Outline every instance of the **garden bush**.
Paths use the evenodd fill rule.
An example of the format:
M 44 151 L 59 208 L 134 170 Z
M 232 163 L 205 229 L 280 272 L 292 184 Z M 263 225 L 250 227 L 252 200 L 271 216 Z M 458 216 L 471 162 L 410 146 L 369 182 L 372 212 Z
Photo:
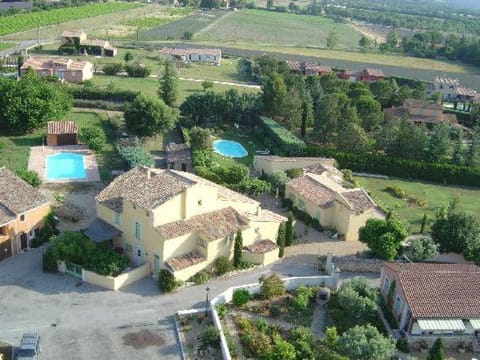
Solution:
M 109 87 L 105 89 L 97 87 L 85 86 L 83 87 L 67 87 L 68 92 L 71 94 L 74 99 L 93 100 L 120 101 L 124 102 L 133 101 L 139 92 L 132 90 L 122 90 Z
M 125 70 L 127 73 L 129 77 L 131 77 L 144 78 L 149 76 L 151 72 L 151 70 L 143 65 L 141 64 L 135 63 L 133 64 L 129 64 L 125 66 Z
M 233 265 L 229 259 L 223 256 L 221 256 L 215 260 L 213 266 L 213 270 L 216 276 L 220 276 L 225 274 L 233 270 Z
M 405 338 L 401 338 L 397 340 L 396 344 L 396 348 L 400 351 L 404 353 L 410 353 L 410 347 L 407 339 Z
M 189 279 L 189 281 L 191 281 L 198 285 L 199 284 L 203 284 L 209 281 L 211 278 L 210 274 L 207 271 L 203 270 L 199 272 L 198 272 Z
M 255 326 L 258 331 L 265 334 L 268 330 L 269 327 L 268 324 L 264 318 L 257 318 L 255 321 Z
M 262 297 L 266 299 L 270 299 L 274 297 L 279 296 L 284 294 L 286 290 L 283 281 L 279 276 L 275 274 L 271 274 L 270 276 L 266 276 L 262 275 L 259 280 L 260 285 L 261 283 L 260 293 Z
M 160 289 L 164 292 L 170 292 L 174 290 L 176 288 L 177 284 L 174 276 L 171 272 L 166 269 L 162 269 L 159 273 L 158 278 L 158 282 Z
M 123 70 L 123 65 L 119 63 L 110 63 L 112 64 L 108 64 L 104 65 L 103 70 L 103 71 L 105 75 L 111 75 L 109 76 L 115 75 Z
M 245 304 L 250 300 L 251 296 L 248 290 L 242 289 L 237 289 L 233 292 L 232 301 L 233 305 L 237 307 L 241 306 Z
M 291 199 L 287 198 L 282 198 L 281 202 L 281 206 L 284 208 L 289 209 L 287 210 L 292 210 L 293 206 L 293 203 Z
M 36 188 L 40 186 L 42 182 L 37 173 L 37 172 L 31 170 L 23 169 L 18 169 L 15 174 L 22 179 L 32 186 Z
M 58 223 L 54 215 L 51 211 L 44 219 L 44 226 L 38 231 L 36 235 L 31 241 L 30 246 L 34 248 L 38 247 L 43 244 L 49 241 L 52 236 L 60 234 L 56 227 Z
M 98 127 L 87 127 L 81 129 L 80 134 L 81 139 L 87 144 L 90 149 L 96 152 L 100 151 L 106 143 L 106 138 L 104 133 L 102 129 Z
M 298 312 L 302 312 L 306 310 L 308 305 L 311 291 L 309 288 L 303 285 L 299 285 L 295 290 L 295 298 L 293 304 L 294 309 Z
M 303 176 L 304 172 L 303 169 L 299 168 L 292 168 L 294 169 L 289 169 L 285 171 L 286 175 L 291 179 L 297 178 L 301 176 Z
M 207 326 L 202 336 L 202 344 L 205 346 L 211 346 L 215 347 L 219 345 L 220 340 L 220 336 L 219 332 L 214 326 L 210 325 L 208 326 Z
M 215 306 L 215 310 L 216 310 L 218 315 L 220 319 L 224 319 L 227 312 L 227 307 L 226 305 L 221 303 L 217 303 Z
M 269 311 L 271 316 L 275 318 L 280 316 L 281 314 L 281 308 L 279 306 L 275 305 L 271 305 Z
M 151 154 L 147 150 L 141 146 L 134 146 L 130 147 L 117 147 L 119 153 L 123 161 L 124 167 L 127 170 L 134 168 L 141 165 L 149 167 L 154 165 L 153 158 Z

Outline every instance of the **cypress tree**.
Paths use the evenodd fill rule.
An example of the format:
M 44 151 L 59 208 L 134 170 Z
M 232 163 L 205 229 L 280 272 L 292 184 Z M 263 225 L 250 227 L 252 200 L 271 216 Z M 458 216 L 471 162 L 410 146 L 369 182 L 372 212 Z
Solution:
M 427 215 L 425 212 L 422 219 L 420 233 L 423 234 L 424 232 L 424 231 L 426 224 L 427 219 Z
M 241 231 L 239 230 L 238 230 L 235 238 L 234 247 L 234 251 L 233 264 L 235 268 L 238 268 L 241 262 L 243 244 L 243 240 Z
M 158 90 L 158 94 L 161 99 L 163 99 L 166 104 L 170 106 L 174 106 L 178 99 L 179 94 L 178 87 L 178 78 L 174 63 L 168 60 L 165 64 L 164 72 L 160 80 L 160 85 Z
M 443 338 L 439 337 L 440 338 L 437 338 L 429 352 L 428 357 L 427 355 L 427 360 L 444 360 L 445 358 L 445 346 Z
M 281 223 L 279 226 L 277 236 L 277 244 L 279 247 L 279 255 L 278 255 L 281 259 L 284 255 L 285 239 L 286 232 L 285 225 L 285 224 L 286 223 Z
M 292 245 L 294 236 L 293 220 L 293 216 L 292 212 L 289 212 L 288 219 L 286 224 L 285 231 L 286 235 L 285 236 L 285 246 L 289 246 Z

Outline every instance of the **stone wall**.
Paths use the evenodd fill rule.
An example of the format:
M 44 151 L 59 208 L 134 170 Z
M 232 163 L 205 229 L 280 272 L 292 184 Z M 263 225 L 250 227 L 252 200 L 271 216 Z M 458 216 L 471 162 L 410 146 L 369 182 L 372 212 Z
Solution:
M 349 256 L 333 256 L 332 260 L 336 267 L 342 272 L 349 272 L 372 273 L 380 273 L 384 261 L 379 259 L 371 258 L 366 258 L 354 255 Z M 319 256 L 319 260 L 324 262 L 327 256 Z

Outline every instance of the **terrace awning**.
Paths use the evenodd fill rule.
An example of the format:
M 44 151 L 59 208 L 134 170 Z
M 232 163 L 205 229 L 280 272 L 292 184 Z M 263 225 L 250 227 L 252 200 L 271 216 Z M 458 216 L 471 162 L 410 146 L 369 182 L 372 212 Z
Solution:
M 418 325 L 422 331 L 460 331 L 465 330 L 465 327 L 463 321 L 459 319 L 430 319 L 426 320 L 417 320 Z
M 471 325 L 474 330 L 480 330 L 480 319 L 470 319 L 469 321 Z
M 100 242 L 113 239 L 122 233 L 121 231 L 102 220 L 97 217 L 89 226 L 87 230 L 83 234 L 95 242 Z

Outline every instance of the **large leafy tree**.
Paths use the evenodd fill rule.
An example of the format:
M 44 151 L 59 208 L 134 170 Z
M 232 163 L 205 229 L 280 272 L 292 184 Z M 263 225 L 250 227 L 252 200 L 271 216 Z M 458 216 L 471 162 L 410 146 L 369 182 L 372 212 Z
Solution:
M 355 101 L 355 105 L 357 110 L 358 115 L 361 121 L 362 127 L 367 131 L 373 130 L 375 126 L 379 123 L 382 117 L 381 106 L 379 102 L 371 95 L 362 95 Z
M 428 157 L 430 161 L 435 162 L 439 162 L 444 160 L 448 153 L 450 145 L 449 144 L 449 139 L 450 127 L 445 124 L 437 124 L 434 128 L 433 134 L 431 135 L 428 150 Z
M 195 126 L 190 129 L 189 134 L 189 139 L 190 147 L 194 150 L 212 150 L 212 143 L 211 134 L 209 129 L 205 129 Z
M 438 245 L 431 238 L 427 237 L 423 237 L 415 239 L 411 242 L 409 248 L 411 260 L 417 262 L 421 262 L 430 259 L 434 258 L 438 253 Z
M 140 94 L 135 97 L 134 101 L 126 106 L 124 116 L 127 128 L 136 134 L 142 136 L 150 136 L 156 134 L 162 133 L 172 128 L 177 118 L 177 111 L 171 108 L 159 99 L 149 98 L 142 94 Z
M 175 68 L 175 64 L 170 61 L 166 61 L 164 67 L 164 71 L 159 81 L 160 83 L 159 87 L 158 92 L 159 97 L 169 106 L 173 106 L 177 104 L 179 94 L 178 87 L 178 77 L 177 72 Z
M 366 325 L 364 326 L 356 326 L 346 331 L 340 338 L 338 342 L 339 346 L 339 350 L 341 354 L 345 355 L 351 359 L 362 360 L 369 360 L 373 359 L 380 360 L 387 360 L 391 358 L 395 351 L 395 341 L 390 337 L 386 337 L 379 333 L 377 329 L 371 325 Z
M 278 115 L 284 109 L 284 105 L 285 99 L 287 95 L 287 87 L 285 83 L 284 79 L 280 74 L 276 72 L 272 72 L 269 76 L 264 79 L 262 84 L 263 100 L 264 108 L 265 112 L 275 115 Z
M 56 83 L 49 82 L 39 76 L 32 71 L 27 71 L 19 81 L 8 79 L 0 79 L 0 127 L 14 132 L 23 133 L 35 130 L 45 125 L 47 121 L 60 119 L 69 111 L 72 105 L 72 98 L 65 90 L 63 86 Z
M 376 219 L 371 219 L 367 220 L 366 225 L 359 230 L 359 241 L 366 243 L 369 248 L 375 255 L 387 260 L 393 260 L 397 254 L 401 243 L 404 240 L 408 233 L 403 224 L 394 219 L 391 218 L 386 220 Z

